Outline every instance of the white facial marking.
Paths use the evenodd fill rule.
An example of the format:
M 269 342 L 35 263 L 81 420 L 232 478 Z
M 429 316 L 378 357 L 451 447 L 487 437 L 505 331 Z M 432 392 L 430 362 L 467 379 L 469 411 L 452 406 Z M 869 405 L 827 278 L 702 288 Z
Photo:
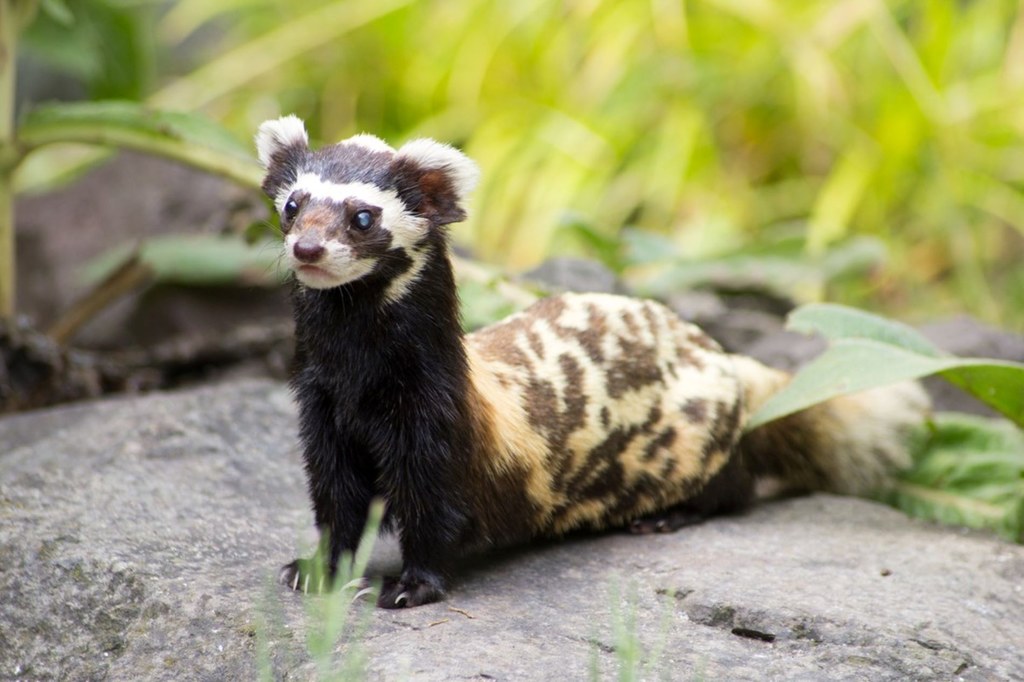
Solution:
M 325 180 L 315 173 L 302 173 L 296 182 L 282 189 L 274 200 L 280 213 L 289 197 L 297 191 L 308 194 L 311 201 L 329 201 L 340 206 L 347 201 L 355 201 L 381 208 L 380 227 L 392 234 L 392 250 L 402 248 L 413 261 L 411 268 L 393 281 L 385 293 L 385 300 L 392 302 L 401 298 L 423 269 L 425 258 L 412 250 L 426 234 L 427 221 L 407 211 L 405 205 L 393 190 L 385 190 L 368 183 L 336 183 Z M 341 240 L 323 238 L 324 254 L 316 263 L 304 263 L 295 258 L 294 247 L 303 232 L 299 230 L 286 235 L 284 246 L 286 263 L 301 283 L 311 288 L 320 289 L 332 288 L 354 281 L 371 273 L 380 259 L 374 257 L 356 258 L 352 248 Z
M 312 200 L 328 200 L 342 205 L 346 200 L 355 200 L 381 208 L 381 226 L 393 234 L 393 246 L 408 248 L 419 242 L 424 235 L 427 227 L 426 220 L 408 212 L 405 205 L 393 190 L 384 190 L 374 185 L 366 183 L 335 183 L 324 180 L 315 173 L 302 173 L 294 183 L 281 189 L 275 198 L 275 205 L 279 213 L 283 212 L 284 206 L 290 196 L 297 191 L 307 192 Z
M 276 119 L 266 121 L 260 125 L 255 138 L 258 158 L 263 168 L 268 168 L 274 153 L 283 148 L 298 144 L 308 147 L 308 136 L 302 120 L 292 114 Z
M 300 282 L 310 288 L 317 289 L 326 289 L 336 287 L 356 280 L 371 273 L 378 262 L 376 258 L 356 258 L 351 247 L 334 240 L 326 240 L 322 242 L 325 249 L 324 255 L 315 263 L 306 263 L 297 259 L 294 254 L 294 248 L 301 235 L 292 232 L 284 239 L 284 255 L 287 266 L 293 271 Z
M 414 282 L 418 280 L 427 262 L 427 255 L 421 252 L 411 250 L 407 250 L 407 255 L 412 258 L 412 263 L 408 270 L 395 278 L 388 286 L 384 294 L 384 300 L 389 303 L 394 303 L 400 300 L 409 290 Z

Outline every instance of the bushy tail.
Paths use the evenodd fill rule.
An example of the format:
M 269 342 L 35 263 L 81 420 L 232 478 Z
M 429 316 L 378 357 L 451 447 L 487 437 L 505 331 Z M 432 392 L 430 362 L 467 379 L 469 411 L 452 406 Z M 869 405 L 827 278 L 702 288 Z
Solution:
M 907 438 L 912 429 L 926 419 L 930 411 L 930 400 L 917 382 L 905 382 L 836 398 L 759 427 L 744 436 L 739 445 L 744 460 L 755 477 L 778 478 L 786 490 L 820 490 L 852 495 L 865 494 L 884 486 L 894 471 L 910 466 Z M 747 417 L 754 413 L 768 398 L 786 385 L 791 378 L 789 374 L 765 366 L 749 357 L 732 356 L 744 388 Z

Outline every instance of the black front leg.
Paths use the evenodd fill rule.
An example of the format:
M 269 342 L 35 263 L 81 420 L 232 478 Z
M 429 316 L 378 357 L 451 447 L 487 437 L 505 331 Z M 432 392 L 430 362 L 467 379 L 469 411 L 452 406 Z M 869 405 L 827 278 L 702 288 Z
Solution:
M 466 466 L 459 466 L 459 442 L 429 437 L 435 429 L 422 429 L 402 451 L 387 471 L 389 482 L 389 509 L 400 528 L 400 542 L 404 567 L 399 578 L 385 578 L 377 604 L 384 608 L 407 608 L 438 601 L 445 596 L 448 581 L 460 550 L 460 544 L 470 520 L 467 508 L 463 501 L 462 480 L 459 474 Z
M 300 409 L 300 435 L 316 525 L 320 533 L 319 549 L 312 559 L 297 559 L 281 568 L 279 581 L 297 591 L 316 592 L 329 588 L 337 573 L 340 556 L 345 551 L 354 552 L 365 526 L 373 493 L 373 467 L 365 453 L 350 436 L 339 431 L 334 405 L 328 393 L 313 385 L 299 385 L 296 392 Z

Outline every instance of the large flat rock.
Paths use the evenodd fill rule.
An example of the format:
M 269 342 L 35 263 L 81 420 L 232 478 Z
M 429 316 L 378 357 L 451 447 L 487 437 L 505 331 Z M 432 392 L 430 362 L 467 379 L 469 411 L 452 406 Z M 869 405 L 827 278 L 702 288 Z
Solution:
M 301 462 L 295 447 L 295 412 L 286 388 L 272 382 L 239 382 L 206 389 L 76 406 L 0 419 L 0 679 L 245 680 L 258 678 L 316 679 L 323 666 L 362 665 L 370 679 L 607 679 L 631 670 L 643 679 L 1023 679 L 1024 668 L 1024 549 L 984 535 L 922 524 L 868 501 L 819 495 L 767 504 L 744 516 L 720 519 L 672 535 L 583 537 L 501 553 L 471 562 L 445 603 L 392 613 L 357 604 L 348 636 L 314 658 L 325 597 L 303 598 L 273 584 L 275 569 L 313 541 Z M 384 539 L 375 550 L 372 571 L 392 570 L 399 559 L 393 542 Z

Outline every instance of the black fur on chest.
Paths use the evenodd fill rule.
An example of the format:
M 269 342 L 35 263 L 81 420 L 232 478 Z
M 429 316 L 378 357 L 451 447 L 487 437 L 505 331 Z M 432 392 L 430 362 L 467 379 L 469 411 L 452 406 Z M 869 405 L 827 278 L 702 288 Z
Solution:
M 467 391 L 466 359 L 459 332 L 457 304 L 451 270 L 446 258 L 430 258 L 423 273 L 401 302 L 385 303 L 384 292 L 392 276 L 368 277 L 335 289 L 315 290 L 296 286 L 293 296 L 296 326 L 296 358 L 291 384 L 304 416 L 301 433 L 313 497 L 336 497 L 338 493 L 318 488 L 337 486 L 339 478 L 351 475 L 353 486 L 385 499 L 388 525 L 402 526 L 421 513 L 422 487 L 431 487 L 435 499 L 449 501 L 444 516 L 454 520 L 446 535 L 459 536 L 467 513 L 458 492 L 472 447 L 472 430 L 465 398 Z M 325 440 L 338 447 L 323 447 L 325 430 L 334 432 Z M 429 249 L 444 249 L 444 244 L 430 244 Z

